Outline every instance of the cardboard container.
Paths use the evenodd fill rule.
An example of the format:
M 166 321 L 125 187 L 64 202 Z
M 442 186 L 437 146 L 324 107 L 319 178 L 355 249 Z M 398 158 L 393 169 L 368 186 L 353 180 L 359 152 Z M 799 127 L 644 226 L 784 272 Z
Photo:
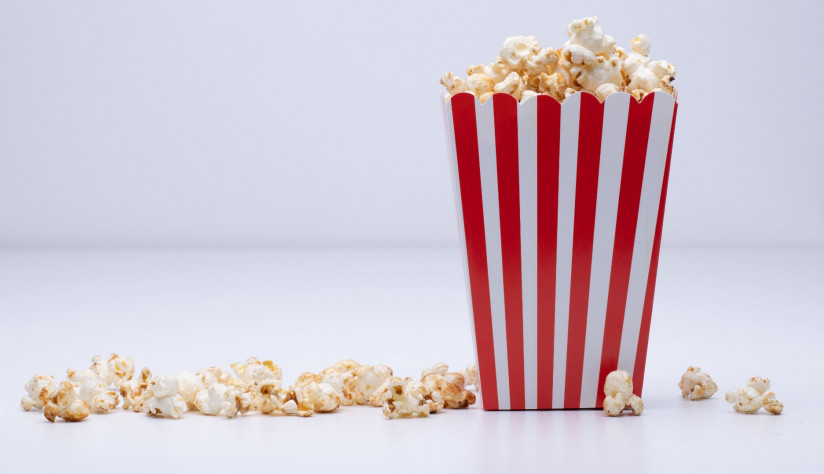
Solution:
M 520 105 L 511 95 L 496 94 L 482 105 L 471 93 L 461 93 L 444 102 L 444 114 L 458 214 L 483 404 L 485 410 L 599 408 L 603 401 L 602 383 L 609 372 L 619 367 L 633 375 L 635 393 L 641 395 L 677 104 L 671 95 L 657 91 L 639 102 L 626 93 L 611 94 L 602 104 L 590 93 L 577 93 L 561 103 L 548 96 L 539 96 Z

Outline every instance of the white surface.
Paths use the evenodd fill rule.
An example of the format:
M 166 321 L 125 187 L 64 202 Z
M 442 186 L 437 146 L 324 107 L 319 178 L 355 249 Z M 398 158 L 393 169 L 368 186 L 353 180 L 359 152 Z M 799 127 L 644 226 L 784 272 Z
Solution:
M 824 72 L 819 49 L 824 3 L 812 1 L 661 1 L 522 2 L 477 0 L 396 2 L 157 0 L 135 2 L 88 0 L 2 1 L 0 38 L 0 244 L 19 246 L 54 245 L 264 245 L 284 243 L 433 242 L 452 244 L 455 228 L 442 126 L 437 103 L 438 79 L 446 71 L 464 74 L 467 65 L 493 61 L 507 35 L 535 34 L 543 45 L 562 46 L 569 21 L 594 14 L 622 46 L 642 31 L 652 38 L 652 55 L 676 64 L 681 101 L 674 147 L 666 242 L 824 242 L 824 144 L 819 133 L 824 100 L 818 85 Z
M 605 418 L 600 411 L 507 412 L 451 411 L 427 419 L 386 421 L 378 409 L 356 407 L 306 419 L 254 415 L 232 420 L 189 414 L 177 422 L 128 413 L 94 416 L 79 424 L 49 423 L 38 413 L 23 413 L 18 404 L 26 380 L 36 371 L 62 375 L 66 367 L 85 367 L 94 353 L 121 352 L 159 375 L 214 364 L 225 366 L 250 354 L 275 359 L 291 381 L 303 370 L 318 370 L 340 358 L 352 357 L 361 362 L 387 363 L 400 375 L 417 375 L 422 367 L 440 359 L 459 366 L 470 360 L 472 348 L 460 257 L 457 248 L 361 250 L 184 251 L 0 252 L 0 294 L 2 377 L 0 381 L 0 451 L 5 472 L 42 472 L 59 467 L 60 472 L 167 472 L 298 468 L 373 471 L 387 467 L 393 472 L 449 471 L 466 472 L 593 472 L 602 471 L 694 472 L 699 465 L 711 471 L 796 472 L 816 470 L 823 419 L 820 408 L 824 283 L 824 247 L 666 247 L 662 249 L 644 396 L 647 411 L 640 417 Z M 682 371 L 690 364 L 699 365 L 712 375 L 722 391 L 740 386 L 752 375 L 768 376 L 787 411 L 781 416 L 736 414 L 723 400 L 723 392 L 704 402 L 682 401 L 676 385 Z

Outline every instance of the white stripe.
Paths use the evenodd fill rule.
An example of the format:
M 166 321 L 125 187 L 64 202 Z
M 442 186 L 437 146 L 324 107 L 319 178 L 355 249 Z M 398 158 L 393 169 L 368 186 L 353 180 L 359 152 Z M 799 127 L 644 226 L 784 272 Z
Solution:
M 537 328 L 537 172 L 537 98 L 527 101 L 518 107 L 518 136 L 520 220 L 522 287 L 523 322 L 524 372 L 525 409 L 537 409 L 537 353 L 538 349 Z
M 635 235 L 632 260 L 619 356 L 618 367 L 632 373 L 634 368 L 651 256 L 661 192 L 675 99 L 667 93 L 657 93 L 654 99 L 639 209 L 637 225 Z
M 628 117 L 630 95 L 625 93 L 611 94 L 605 102 L 600 157 L 591 270 L 584 358 L 583 363 L 580 408 L 594 408 L 596 404 L 596 396 L 600 384 L 599 375 L 612 261 L 622 169 Z
M 490 302 L 499 409 L 507 411 L 510 407 L 510 399 L 508 373 L 508 359 L 503 281 L 502 256 L 497 179 L 497 171 L 493 101 L 489 100 L 483 105 L 476 102 L 476 114 L 479 150 L 481 183 L 490 293 Z
M 444 100 L 445 95 L 439 96 L 443 109 L 448 152 L 450 155 L 450 165 L 452 177 L 453 192 L 457 206 L 457 221 L 461 247 L 466 289 L 467 289 L 467 301 L 469 312 L 470 325 L 472 333 L 472 341 L 475 357 L 476 364 L 479 359 L 476 339 L 475 334 L 474 315 L 468 266 L 468 257 L 466 250 L 465 230 L 462 211 L 462 201 L 460 191 L 460 179 L 458 171 L 457 154 L 455 140 L 453 119 L 451 103 Z M 478 376 L 480 380 L 480 371 Z
M 553 372 L 553 391 L 552 408 L 563 408 L 567 346 L 572 255 L 576 180 L 581 94 L 574 94 L 562 103 L 559 157 L 558 213 L 555 314 L 554 357 Z

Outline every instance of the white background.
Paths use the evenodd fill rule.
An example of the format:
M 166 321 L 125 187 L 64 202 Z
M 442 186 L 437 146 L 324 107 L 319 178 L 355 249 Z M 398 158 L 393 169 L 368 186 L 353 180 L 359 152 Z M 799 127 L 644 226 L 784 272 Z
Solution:
M 173 470 L 316 468 L 419 472 L 436 464 L 446 470 L 615 471 L 692 472 L 696 470 L 811 471 L 823 418 L 819 407 L 824 264 L 824 150 L 821 138 L 820 4 L 816 2 L 542 2 L 419 2 L 403 7 L 388 2 L 0 1 L 0 359 L 0 455 L 5 471 L 162 472 Z M 438 95 L 440 74 L 493 60 L 505 36 L 534 33 L 545 46 L 562 46 L 568 21 L 594 14 L 621 45 L 642 31 L 653 39 L 652 54 L 677 65 L 680 102 L 644 395 L 648 411 L 640 418 L 607 419 L 597 412 L 488 413 L 476 408 L 408 422 L 386 422 L 377 409 L 355 407 L 307 420 L 257 416 L 228 421 L 189 414 L 178 423 L 120 411 L 75 425 L 47 423 L 41 414 L 18 409 L 23 384 L 35 371 L 62 375 L 67 367 L 83 368 L 92 354 L 118 351 L 160 374 L 227 364 L 254 355 L 277 360 L 287 380 L 345 357 L 392 366 L 398 375 L 412 375 L 438 359 L 460 368 L 473 357 L 466 298 Z M 681 401 L 675 383 L 689 364 L 702 365 L 725 390 L 739 387 L 750 375 L 768 376 L 787 409 L 781 417 L 736 415 L 719 395 L 701 404 Z
M 0 243 L 11 246 L 358 244 L 430 243 L 453 244 L 457 238 L 438 94 L 440 74 L 494 59 L 505 36 L 533 33 L 546 46 L 561 47 L 570 20 L 594 14 L 622 46 L 641 31 L 652 38 L 652 55 L 675 63 L 681 95 L 664 240 L 678 243 L 737 242 L 824 242 L 824 154 L 820 119 L 824 96 L 818 92 L 824 67 L 819 57 L 821 2 L 596 2 L 428 2 L 344 2 L 108 1 L 4 1 L 0 21 Z

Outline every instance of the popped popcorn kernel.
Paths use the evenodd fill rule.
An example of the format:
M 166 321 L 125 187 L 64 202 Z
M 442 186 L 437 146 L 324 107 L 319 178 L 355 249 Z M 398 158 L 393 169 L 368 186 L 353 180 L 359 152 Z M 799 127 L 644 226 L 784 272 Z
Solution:
M 44 415 L 49 421 L 54 422 L 58 417 L 68 422 L 77 422 L 82 420 L 89 416 L 90 412 L 90 407 L 86 402 L 77 398 L 74 387 L 70 381 L 62 381 L 58 390 L 46 404 L 44 408 Z
M 643 412 L 644 406 L 642 400 L 637 396 L 633 394 L 633 388 L 632 377 L 628 372 L 621 370 L 615 370 L 607 375 L 604 384 L 604 393 L 606 396 L 603 403 L 604 412 L 610 417 L 620 416 L 627 407 L 631 408 L 633 415 L 639 415 Z
M 145 400 L 143 407 L 143 411 L 150 415 L 169 417 L 175 419 L 179 419 L 186 410 L 188 406 L 182 396 L 178 393 L 179 383 L 176 376 L 160 376 L 153 381 L 146 390 L 144 394 Z
M 383 412 L 386 417 L 392 419 L 396 418 L 421 417 L 429 416 L 430 409 L 422 394 L 420 389 L 410 385 L 409 381 L 395 377 L 392 377 L 387 385 L 387 389 L 383 394 Z
M 145 400 L 144 396 L 149 386 L 153 383 L 152 374 L 148 368 L 143 368 L 138 379 L 132 379 L 121 384 L 120 389 L 120 393 L 123 399 L 123 408 L 142 413 Z
M 700 367 L 696 367 L 690 366 L 683 374 L 679 383 L 682 397 L 694 400 L 708 399 L 719 389 L 710 376 L 706 373 L 701 371 Z
M 52 375 L 35 374 L 25 385 L 25 389 L 27 393 L 21 400 L 21 406 L 26 412 L 34 408 L 39 409 L 43 409 L 46 403 L 48 403 L 52 396 L 57 393 L 58 387 Z
M 728 391 L 725 396 L 726 402 L 733 404 L 733 409 L 737 412 L 750 414 L 758 412 L 761 408 L 770 413 L 777 415 L 783 413 L 783 404 L 775 399 L 775 394 L 769 390 L 771 381 L 767 378 L 753 377 L 748 380 L 747 385 L 736 390 Z

